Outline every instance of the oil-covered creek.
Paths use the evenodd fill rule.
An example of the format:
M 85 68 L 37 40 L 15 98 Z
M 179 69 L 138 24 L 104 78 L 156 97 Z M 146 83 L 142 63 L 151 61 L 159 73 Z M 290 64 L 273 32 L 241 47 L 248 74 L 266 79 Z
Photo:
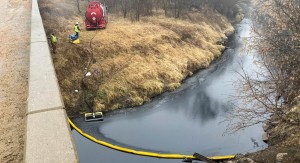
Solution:
M 265 148 L 266 144 L 261 139 L 263 131 L 261 125 L 253 126 L 233 134 L 224 134 L 228 123 L 223 121 L 228 110 L 228 98 L 237 93 L 232 82 L 238 76 L 235 72 L 241 70 L 240 64 L 242 63 L 248 71 L 253 71 L 255 68 L 252 55 L 244 55 L 248 52 L 242 50 L 244 46 L 243 39 L 250 36 L 250 19 L 244 19 L 236 28 L 236 34 L 230 39 L 228 44 L 229 48 L 224 52 L 223 56 L 207 69 L 201 71 L 185 81 L 180 89 L 170 93 L 166 93 L 143 106 L 114 112 L 104 115 L 105 121 L 85 123 L 82 118 L 74 119 L 74 123 L 85 132 L 99 139 L 113 144 L 138 150 L 151 151 L 162 153 L 177 153 L 191 155 L 196 152 L 206 156 L 225 155 L 252 152 Z M 159 159 L 128 154 L 113 150 L 94 143 L 78 134 L 74 129 L 72 133 L 75 141 L 78 154 L 81 163 L 101 162 L 102 163 L 122 162 L 134 163 L 147 162 L 151 163 L 156 162 L 162 163 L 173 162 L 181 162 L 182 160 Z

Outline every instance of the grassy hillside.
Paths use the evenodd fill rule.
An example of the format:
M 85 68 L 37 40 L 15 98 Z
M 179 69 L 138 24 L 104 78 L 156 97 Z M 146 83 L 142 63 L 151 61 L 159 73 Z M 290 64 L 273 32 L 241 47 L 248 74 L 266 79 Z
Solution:
M 90 111 L 91 109 L 105 111 L 126 107 L 140 105 L 149 100 L 153 97 L 167 91 L 172 91 L 180 86 L 182 81 L 196 71 L 207 67 L 215 59 L 220 56 L 224 46 L 216 44 L 220 40 L 227 39 L 226 35 L 232 32 L 233 28 L 226 18 L 219 14 L 207 8 L 189 13 L 184 20 L 163 17 L 163 12 L 158 11 L 151 17 L 142 17 L 140 22 L 133 23 L 129 20 L 125 19 L 118 15 L 109 14 L 109 23 L 106 29 L 87 31 L 84 28 L 84 13 L 77 13 L 76 3 L 71 3 L 40 0 L 40 7 L 47 34 L 50 34 L 53 30 L 57 33 L 59 40 L 57 53 L 52 55 L 62 93 L 67 110 L 70 115 L 75 115 L 82 112 Z M 68 42 L 68 35 L 73 33 L 73 24 L 78 21 L 82 30 L 80 34 L 80 44 L 72 44 Z M 91 72 L 91 76 L 85 76 L 86 72 Z

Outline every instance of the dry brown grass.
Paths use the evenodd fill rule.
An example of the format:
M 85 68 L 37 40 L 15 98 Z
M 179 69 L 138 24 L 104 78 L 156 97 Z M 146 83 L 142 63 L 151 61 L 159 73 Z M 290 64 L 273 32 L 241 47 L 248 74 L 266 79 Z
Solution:
M 74 20 L 79 21 L 83 29 L 83 18 L 75 14 L 72 18 L 54 14 L 54 17 L 49 16 L 54 12 L 48 12 L 49 8 L 45 4 L 43 11 L 45 27 L 48 33 L 54 30 L 58 35 L 60 39 L 58 46 L 58 54 L 53 55 L 54 62 L 65 102 L 69 113 L 75 113 L 87 111 L 83 99 L 94 105 L 93 109 L 105 111 L 130 106 L 140 105 L 149 100 L 153 97 L 166 91 L 172 91 L 180 86 L 180 84 L 187 76 L 192 75 L 194 71 L 207 67 L 216 58 L 220 56 L 224 47 L 216 44 L 217 40 L 226 38 L 226 34 L 232 32 L 233 28 L 224 17 L 216 13 L 209 9 L 206 9 L 201 12 L 190 13 L 185 20 L 167 18 L 158 14 L 152 17 L 143 17 L 140 23 L 132 23 L 126 19 L 121 18 L 116 15 L 109 15 L 109 24 L 105 30 L 89 31 L 82 30 L 80 37 L 81 43 L 78 45 L 67 43 L 67 35 L 71 33 L 73 28 Z M 92 76 L 87 77 L 81 82 L 86 71 L 85 68 L 92 72 Z M 56 9 L 55 13 L 60 13 L 62 3 L 58 6 L 50 6 Z M 72 11 L 67 12 L 64 7 L 64 15 L 69 15 Z M 53 22 L 59 24 L 55 29 Z M 90 41 L 92 38 L 92 49 L 90 49 Z M 80 91 L 77 93 L 73 92 L 76 88 Z M 90 61 L 94 58 L 93 62 Z

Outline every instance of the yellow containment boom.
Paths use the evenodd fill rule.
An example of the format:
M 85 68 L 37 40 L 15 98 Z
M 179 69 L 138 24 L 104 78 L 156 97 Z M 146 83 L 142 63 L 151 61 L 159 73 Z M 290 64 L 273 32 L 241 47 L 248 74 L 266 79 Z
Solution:
M 79 133 L 83 136 L 89 139 L 94 142 L 99 144 L 119 151 L 133 154 L 138 155 L 152 157 L 170 159 L 190 159 L 197 160 L 197 158 L 192 155 L 173 154 L 167 154 L 150 152 L 142 151 L 138 151 L 131 149 L 118 146 L 108 143 L 104 141 L 99 140 L 88 134 L 84 132 L 80 129 L 68 118 L 68 121 L 73 128 Z M 234 159 L 235 157 L 235 155 L 228 155 L 226 156 L 218 156 L 208 157 L 209 159 L 214 160 L 223 160 Z

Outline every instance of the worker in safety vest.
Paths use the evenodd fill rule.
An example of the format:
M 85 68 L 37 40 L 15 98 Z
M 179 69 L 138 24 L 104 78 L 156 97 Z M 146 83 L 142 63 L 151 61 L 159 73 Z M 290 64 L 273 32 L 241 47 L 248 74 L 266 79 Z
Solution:
M 78 39 L 79 35 L 80 29 L 78 24 L 79 24 L 77 21 L 74 27 L 74 30 Z
M 50 36 L 50 40 L 52 48 L 54 55 L 56 52 L 56 48 L 57 40 L 57 36 L 56 38 L 54 31 Z

